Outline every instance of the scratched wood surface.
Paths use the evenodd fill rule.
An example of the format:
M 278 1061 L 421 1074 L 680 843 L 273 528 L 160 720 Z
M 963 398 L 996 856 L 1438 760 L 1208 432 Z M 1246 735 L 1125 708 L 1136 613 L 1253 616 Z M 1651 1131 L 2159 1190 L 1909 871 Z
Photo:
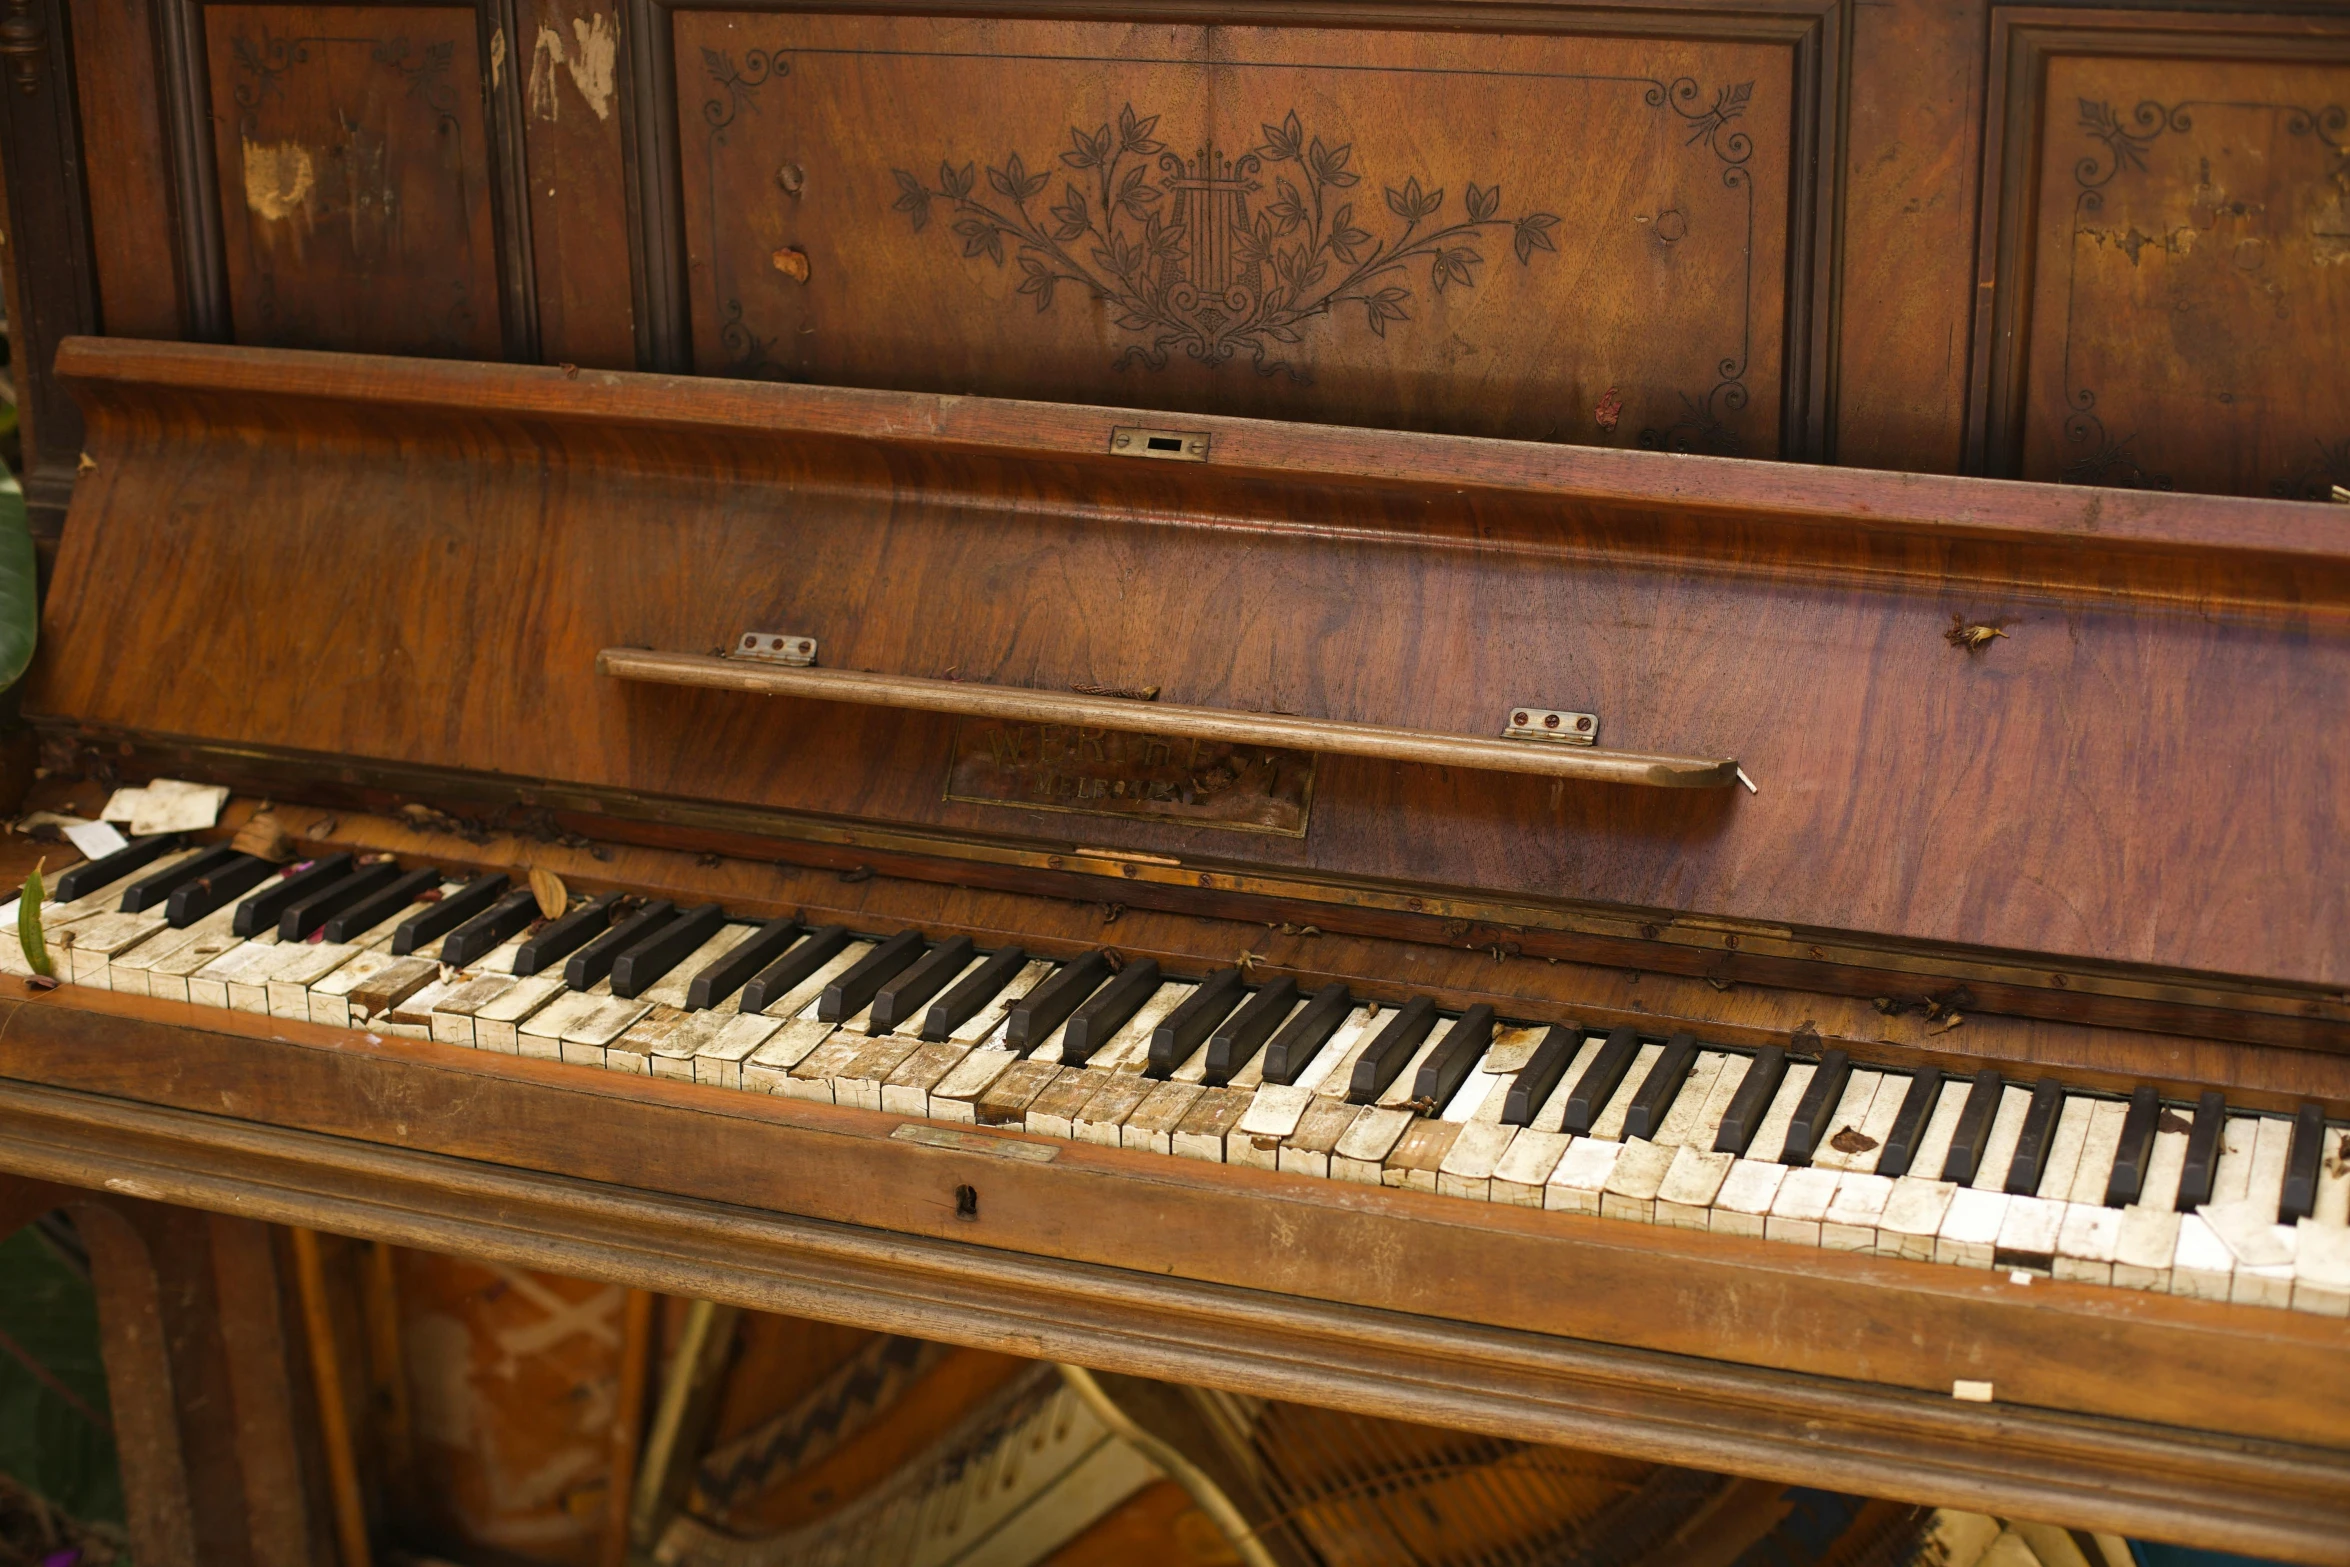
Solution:
M 1285 425 L 1220 425 L 1209 464 L 1148 463 L 1102 456 L 1116 413 L 691 381 L 85 345 L 65 361 L 90 394 L 92 456 L 50 598 L 32 710 L 105 725 L 1067 843 L 1069 816 L 942 798 L 953 723 L 926 715 L 615 683 L 593 672 L 604 645 L 711 651 L 752 627 L 815 635 L 828 665 L 1043 687 L 1160 685 L 1169 700 L 1467 732 L 1497 732 L 1512 702 L 1599 712 L 1602 745 L 1741 759 L 1758 793 L 1577 786 L 1322 757 L 1308 832 L 1298 839 L 1103 815 L 1074 839 L 1168 855 L 2318 983 L 2350 978 L 2350 799 L 2310 718 L 2350 699 L 2343 567 L 2324 508 L 2147 496 L 2108 514 L 2106 494 L 1963 482 L 1939 499 L 1904 479 L 1848 474 L 1807 525 L 1754 516 L 1788 469 L 1649 454 L 1592 454 L 1585 483 L 1519 445 L 1363 436 L 1359 449 Z M 1972 520 L 1826 529 L 1825 520 L 1967 506 Z M 840 438 L 781 438 L 758 425 L 836 421 Z M 1995 628 L 1984 647 L 1953 646 L 1953 621 Z M 963 450 L 980 432 L 1037 460 Z M 219 614 L 225 599 L 279 606 L 269 617 Z M 1608 498 L 1604 485 L 1656 485 L 1644 502 Z M 1417 463 L 1420 484 L 1378 480 Z
M 205 8 L 224 248 L 236 341 L 285 346 L 352 346 L 382 352 L 494 358 L 502 342 L 475 17 L 470 8 L 229 6 Z
M 616 12 L 591 0 L 534 0 L 525 10 L 524 37 L 514 67 L 523 73 L 524 130 L 527 146 L 530 230 L 536 276 L 541 352 L 545 361 L 614 369 L 635 368 L 637 351 L 631 286 L 629 225 L 617 217 L 625 212 L 622 86 Z

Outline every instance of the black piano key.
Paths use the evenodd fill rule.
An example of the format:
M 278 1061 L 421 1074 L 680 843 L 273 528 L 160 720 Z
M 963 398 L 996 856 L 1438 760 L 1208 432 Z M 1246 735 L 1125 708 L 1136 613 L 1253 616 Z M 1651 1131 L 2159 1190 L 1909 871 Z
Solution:
M 2191 1212 L 2210 1201 L 2225 1127 L 2226 1109 L 2223 1095 L 2217 1089 L 2201 1094 L 2188 1137 L 2177 1196 L 2174 1206 L 2177 1212 Z
M 2292 1224 L 2313 1215 L 2320 1172 L 2324 1128 L 2321 1108 L 2314 1104 L 2303 1104 L 2297 1111 L 2287 1159 L 2278 1223 Z
M 148 864 L 179 844 L 178 833 L 162 833 L 129 840 L 124 848 L 67 870 L 57 878 L 52 895 L 57 902 L 67 902 L 103 888 Z
M 1154 959 L 1131 960 L 1120 972 L 1075 1011 L 1063 1035 L 1062 1062 L 1070 1066 L 1083 1066 L 1133 1017 L 1158 989 L 1161 969 Z
M 958 936 L 939 943 L 896 978 L 882 988 L 872 1003 L 868 1032 L 877 1037 L 898 1030 L 968 965 L 975 953 L 975 945 L 968 936 Z
M 888 983 L 913 964 L 925 950 L 927 940 L 919 930 L 902 930 L 878 943 L 860 959 L 824 988 L 818 999 L 817 1018 L 822 1021 L 841 1022 L 862 1012 Z
M 620 954 L 673 921 L 678 911 L 670 900 L 652 900 L 596 935 L 567 959 L 563 972 L 566 986 L 575 991 L 586 991 L 607 977 Z M 746 997 L 744 1011 L 752 1010 Z
M 535 893 L 525 889 L 507 895 L 450 934 L 440 950 L 439 961 L 445 965 L 462 968 L 478 961 L 511 937 L 527 929 L 539 912 Z
M 555 918 L 524 943 L 515 954 L 514 971 L 517 976 L 529 976 L 548 968 L 609 928 L 621 894 L 606 892 Z
M 1963 1186 L 1974 1180 L 2004 1091 L 2004 1085 L 1996 1069 L 1984 1068 L 1976 1074 L 1955 1128 L 1940 1179 Z
M 1620 1086 L 1639 1051 L 1640 1042 L 1636 1030 L 1628 1026 L 1614 1029 L 1570 1092 L 1562 1130 L 1575 1135 L 1587 1134 Z
M 1262 1076 L 1265 1082 L 1280 1085 L 1292 1085 L 1344 1023 L 1355 1004 L 1346 985 L 1335 982 L 1324 987 L 1276 1033 L 1266 1047 Z
M 717 934 L 724 924 L 723 910 L 716 904 L 704 904 L 684 912 L 618 953 L 611 967 L 611 986 L 615 995 L 629 1000 L 645 992 Z M 917 948 L 921 937 L 914 935 Z
M 508 878 L 504 873 L 492 872 L 479 876 L 402 923 L 395 931 L 390 949 L 393 956 L 405 956 L 441 937 L 488 908 L 507 888 Z
M 1425 1114 L 1441 1114 L 1479 1063 L 1493 1039 L 1495 1015 L 1492 1006 L 1479 1003 L 1457 1018 L 1420 1067 L 1413 1086 L 1413 1098 L 1427 1107 Z
M 1547 1032 L 1543 1041 L 1514 1078 L 1500 1117 L 1503 1124 L 1523 1127 L 1530 1126 L 1572 1062 L 1583 1038 L 1580 1028 L 1553 1025 Z
M 1282 975 L 1263 986 L 1210 1036 L 1203 1080 L 1206 1086 L 1223 1086 L 1253 1058 L 1295 1007 L 1298 990 L 1293 979 Z M 1154 1034 L 1154 1051 L 1149 1073 L 1155 1077 L 1165 1077 L 1173 1068 L 1160 1072 Z
M 1011 983 L 1028 960 L 1025 950 L 1014 945 L 994 951 L 976 971 L 956 984 L 927 1011 L 922 1025 L 921 1038 L 933 1042 L 945 1041 Z
M 273 875 L 278 867 L 268 860 L 237 853 L 219 867 L 196 880 L 177 887 L 166 902 L 166 919 L 171 928 L 182 929 L 220 908 Z
M 1210 975 L 1181 1004 L 1154 1028 L 1149 1047 L 1148 1075 L 1164 1080 L 1189 1058 L 1241 1000 L 1245 990 L 1241 971 L 1234 967 Z
M 323 926 L 328 919 L 398 880 L 401 874 L 396 864 L 387 860 L 360 866 L 339 880 L 309 893 L 284 910 L 278 920 L 278 933 L 282 941 L 303 940 Z
M 176 890 L 228 865 L 243 857 L 230 844 L 217 844 L 159 871 L 126 888 L 119 907 L 121 912 L 136 913 L 164 904 Z
M 743 985 L 739 1009 L 743 1013 L 761 1013 L 810 978 L 844 949 L 850 938 L 845 926 L 834 924 L 817 928 Z
M 1712 1150 L 1743 1157 L 1758 1131 L 1784 1078 L 1787 1062 L 1785 1050 L 1777 1046 L 1764 1046 L 1755 1053 L 1719 1127 Z
M 1914 1073 L 1879 1156 L 1876 1173 L 1891 1178 L 1907 1175 L 1940 1096 L 1944 1076 L 1937 1068 L 1925 1067 Z
M 346 942 L 374 929 L 415 902 L 420 895 L 439 886 L 441 877 L 435 869 L 422 868 L 402 875 L 327 918 L 322 928 L 325 942 Z
M 1006 1045 L 1023 1056 L 1041 1044 L 1076 1011 L 1110 973 L 1107 957 L 1097 950 L 1066 963 L 1034 991 L 1013 1006 L 1006 1028 Z
M 2061 1085 L 2055 1078 L 2045 1077 L 2036 1081 L 2003 1189 L 2012 1195 L 2035 1195 L 2044 1173 L 2048 1154 L 2062 1110 L 2064 1095 Z
M 2154 1144 L 2161 1108 L 2156 1090 L 2149 1084 L 2134 1090 L 2116 1149 L 2116 1155 L 2103 1201 L 2105 1206 L 2119 1208 L 2136 1203 L 2141 1195 Z
M 1840 1049 L 1825 1050 L 1792 1116 L 1780 1162 L 1795 1167 L 1809 1164 L 1819 1144 L 1832 1130 L 1829 1124 L 1841 1102 L 1850 1077 L 1849 1055 Z
M 232 934 L 248 938 L 274 928 L 285 911 L 296 903 L 348 877 L 354 862 L 350 852 L 336 853 L 285 874 L 246 897 L 237 907 L 231 922 Z
M 1384 1093 L 1433 1029 L 1438 1017 L 1434 1001 L 1418 996 L 1399 1009 L 1355 1061 L 1349 1080 L 1347 1101 L 1358 1105 L 1372 1103 Z
M 1685 1032 L 1672 1035 L 1638 1088 L 1626 1114 L 1623 1136 L 1626 1141 L 1637 1139 L 1653 1141 L 1684 1085 L 1699 1053 L 1693 1036 Z

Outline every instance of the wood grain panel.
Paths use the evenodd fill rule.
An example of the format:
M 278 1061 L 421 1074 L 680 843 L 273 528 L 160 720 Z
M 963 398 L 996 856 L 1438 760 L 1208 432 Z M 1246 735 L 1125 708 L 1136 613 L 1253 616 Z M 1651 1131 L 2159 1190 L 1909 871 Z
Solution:
M 102 329 L 113 335 L 170 339 L 183 335 L 176 269 L 162 261 L 176 255 L 174 209 L 163 135 L 152 0 L 72 0 L 71 13 L 85 176 L 89 195 L 91 242 Z
M 445 357 L 496 358 L 503 348 L 499 279 L 475 12 L 469 8 L 229 6 L 204 12 L 232 317 L 238 342 L 287 346 L 330 346 Z
M 696 368 L 704 373 L 946 392 L 973 392 L 1765 456 L 1781 450 L 1794 153 L 1806 116 L 1796 38 L 1582 37 L 806 15 L 683 10 L 674 13 L 676 139 Z
M 623 158 L 619 16 L 613 0 L 526 0 L 517 58 L 522 81 L 531 235 L 542 358 L 611 370 L 635 368 L 637 361 L 629 251 L 628 203 Z
M 2289 503 L 2082 494 L 2080 517 L 2034 532 L 2069 496 L 2053 488 L 1847 475 L 1841 502 L 1788 468 L 1210 420 L 1216 463 L 1147 463 L 1105 454 L 1118 412 L 714 382 L 172 349 L 116 362 L 239 389 L 233 428 L 218 396 L 88 381 L 105 434 L 49 604 L 35 710 L 107 725 L 1066 843 L 1068 816 L 942 800 L 951 719 L 600 681 L 594 651 L 626 644 L 705 652 L 756 626 L 816 635 L 831 666 L 1050 687 L 1161 685 L 1169 700 L 1468 732 L 1497 729 L 1511 701 L 1599 712 L 1602 745 L 1739 758 L 1759 792 L 1614 790 L 1327 757 L 1308 837 L 1251 840 L 1246 864 L 2333 985 L 2350 978 L 2350 800 L 2309 717 L 2350 704 L 2349 585 L 2332 516 Z M 1103 816 L 1078 840 L 1230 866 L 1231 834 Z M 2001 632 L 1973 652 L 1949 640 L 1955 618 Z M 224 593 L 289 612 L 224 617 Z M 165 646 L 167 660 L 76 651 Z
M 2331 485 L 2350 481 L 2350 390 L 2339 374 L 2339 346 L 2350 337 L 2350 24 L 2339 17 L 2198 19 L 2110 13 L 2019 12 L 2002 18 L 1999 188 L 1986 196 L 1995 226 L 1987 253 L 1998 303 L 1986 348 L 1985 462 L 1991 469 L 2062 482 L 2324 499 Z

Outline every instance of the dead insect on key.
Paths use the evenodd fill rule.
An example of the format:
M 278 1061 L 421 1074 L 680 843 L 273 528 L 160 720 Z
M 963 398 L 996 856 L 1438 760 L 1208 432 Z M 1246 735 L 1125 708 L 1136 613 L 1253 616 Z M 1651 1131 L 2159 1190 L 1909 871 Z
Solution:
M 1981 651 L 1995 639 L 2008 637 L 2004 621 L 1982 622 L 1969 622 L 1963 614 L 1953 613 L 1951 626 L 1944 633 L 1945 640 L 1954 647 L 1961 648 L 1971 653 Z

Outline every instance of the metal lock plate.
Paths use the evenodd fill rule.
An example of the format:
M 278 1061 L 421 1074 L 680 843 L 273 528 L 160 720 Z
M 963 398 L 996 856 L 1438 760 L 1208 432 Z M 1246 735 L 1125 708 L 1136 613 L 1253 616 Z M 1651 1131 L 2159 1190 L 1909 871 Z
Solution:
M 1597 714 L 1516 706 L 1506 714 L 1503 738 L 1589 746 L 1596 745 L 1599 722 Z
M 817 643 L 815 638 L 765 631 L 745 631 L 731 650 L 731 656 L 798 667 L 814 666 L 817 658 Z
M 1114 427 L 1109 448 L 1113 454 L 1167 460 L 1204 462 L 1208 460 L 1210 437 L 1206 432 L 1126 427 Z

